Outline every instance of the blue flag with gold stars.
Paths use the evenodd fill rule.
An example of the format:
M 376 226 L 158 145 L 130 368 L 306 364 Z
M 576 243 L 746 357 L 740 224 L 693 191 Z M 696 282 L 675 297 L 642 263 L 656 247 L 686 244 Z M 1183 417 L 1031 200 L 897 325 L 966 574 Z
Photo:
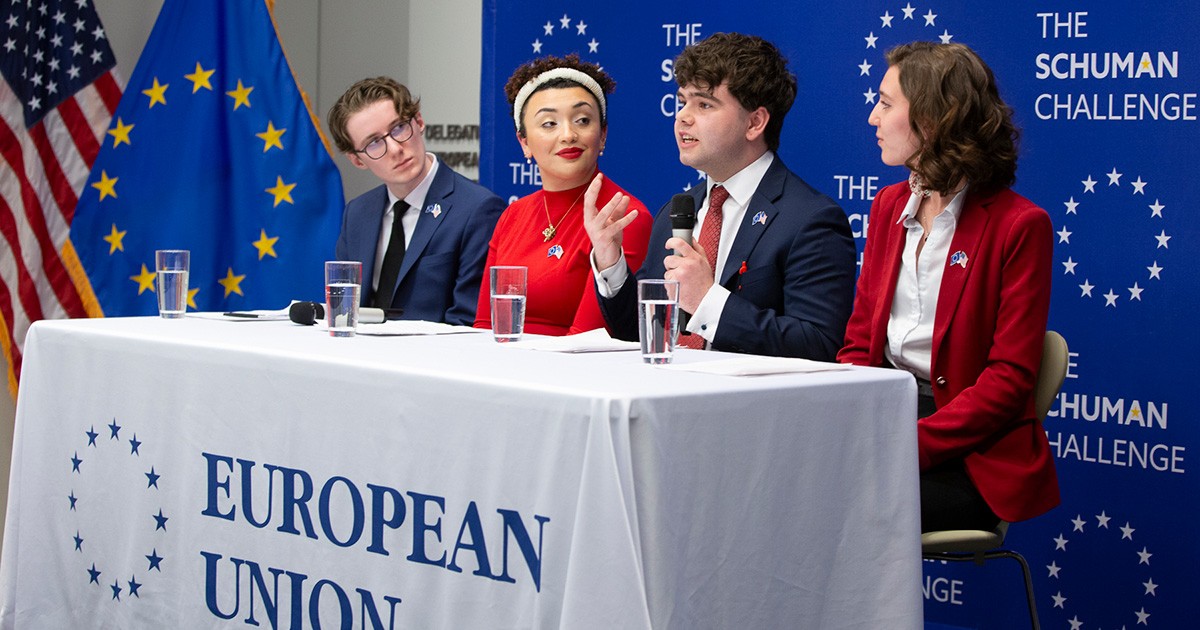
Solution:
M 157 314 L 154 253 L 158 249 L 190 249 L 189 310 L 212 311 L 282 308 L 292 299 L 323 300 L 323 261 L 332 259 L 344 201 L 340 176 L 322 140 L 292 74 L 264 2 L 242 0 L 166 0 L 117 110 L 76 210 L 70 234 L 103 311 L 108 317 Z

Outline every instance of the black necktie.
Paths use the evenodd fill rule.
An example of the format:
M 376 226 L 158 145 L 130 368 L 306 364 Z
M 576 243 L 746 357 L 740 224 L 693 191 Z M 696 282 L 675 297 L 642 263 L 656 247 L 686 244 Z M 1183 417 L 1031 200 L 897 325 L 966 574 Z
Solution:
M 403 200 L 398 200 L 392 207 L 393 218 L 390 236 L 379 278 L 378 288 L 375 295 L 375 308 L 391 308 L 397 281 L 405 252 L 405 236 L 401 218 L 410 206 Z

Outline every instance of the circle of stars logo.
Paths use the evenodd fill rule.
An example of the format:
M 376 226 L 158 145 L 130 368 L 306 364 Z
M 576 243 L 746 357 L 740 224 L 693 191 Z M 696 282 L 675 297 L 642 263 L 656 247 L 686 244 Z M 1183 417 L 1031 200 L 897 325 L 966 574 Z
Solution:
M 543 56 L 551 54 L 559 55 L 568 54 L 572 52 L 578 53 L 586 62 L 584 47 L 587 54 L 599 54 L 600 42 L 595 36 L 588 33 L 589 25 L 582 19 L 573 19 L 565 12 L 561 18 L 548 19 L 545 24 L 540 27 L 541 31 L 531 43 L 531 53 L 536 56 Z
M 544 23 L 536 27 L 536 33 L 530 44 L 531 59 L 550 55 L 563 56 L 573 53 L 578 54 L 582 61 L 596 64 L 604 68 L 597 58 L 601 50 L 601 42 L 585 19 L 573 18 L 566 12 L 560 17 L 548 18 Z M 539 172 L 537 164 L 533 163 L 534 172 Z M 519 197 L 514 196 L 509 199 L 510 203 Z
M 1098 179 L 1089 173 L 1076 194 L 1072 194 L 1064 201 L 1062 214 L 1052 213 L 1060 227 L 1056 234 L 1056 252 L 1063 276 L 1072 276 L 1079 289 L 1079 298 L 1093 300 L 1104 309 L 1143 302 L 1143 292 L 1153 291 L 1161 280 L 1169 252 L 1171 238 L 1165 214 L 1170 210 L 1156 197 L 1152 197 L 1154 186 L 1138 174 L 1131 182 L 1128 175 L 1114 167 Z M 1120 253 L 1104 262 L 1121 262 L 1121 269 L 1103 269 L 1103 264 L 1087 258 L 1075 259 L 1081 253 L 1073 246 L 1096 235 L 1085 232 L 1080 223 L 1102 207 L 1106 215 L 1119 216 L 1119 224 L 1106 222 L 1104 226 L 1119 232 Z M 1149 224 L 1149 233 L 1141 232 L 1138 228 Z
M 214 91 L 213 81 L 216 65 L 206 69 L 201 61 L 197 61 L 192 72 L 183 76 L 189 83 L 172 93 L 178 93 L 180 99 L 201 98 Z M 112 139 L 111 148 L 114 152 L 123 145 L 128 145 L 127 151 L 133 151 L 139 136 L 134 130 L 137 125 L 128 123 L 118 115 L 107 133 Z M 255 87 L 245 85 L 242 78 L 236 78 L 236 89 L 223 91 L 228 100 L 221 101 L 233 112 L 252 108 L 251 96 Z M 266 154 L 274 148 L 286 153 L 284 138 L 287 128 L 276 128 L 272 119 L 267 118 L 265 130 L 253 134 L 262 144 L 262 153 Z M 273 208 L 278 208 L 281 203 L 295 204 L 291 193 L 299 182 L 286 183 L 282 175 L 277 175 L 273 186 L 262 189 L 269 197 Z M 156 105 L 168 106 L 167 94 L 175 79 L 163 84 L 158 76 L 153 76 L 151 87 L 140 91 L 146 96 L 146 112 L 153 111 Z M 100 203 L 109 198 L 118 199 L 119 176 L 111 176 L 101 167 L 99 179 L 89 185 L 97 190 Z M 223 290 L 222 299 L 227 300 L 232 293 L 244 297 L 241 285 L 247 274 L 235 274 L 233 267 L 228 267 L 225 277 L 215 279 Z M 155 271 L 141 262 L 140 272 L 128 278 L 137 285 L 137 295 L 141 295 L 146 291 L 155 292 Z M 259 239 L 250 243 L 256 248 L 258 260 L 262 261 L 265 256 L 277 257 L 274 247 L 279 237 L 270 237 L 264 229 L 260 229 Z M 114 221 L 110 233 L 102 238 L 108 245 L 109 256 L 125 251 L 124 242 L 128 229 L 120 230 Z M 201 289 L 194 286 L 187 291 L 187 308 L 197 309 L 196 296 Z
M 889 9 L 879 16 L 877 28 L 872 28 L 863 38 L 867 52 L 857 67 L 858 75 L 867 85 L 866 91 L 862 93 L 866 105 L 874 107 L 879 93 L 874 91 L 887 67 L 880 60 L 884 53 L 890 46 L 880 44 L 879 40 L 887 38 L 897 44 L 917 40 L 927 40 L 938 39 L 942 43 L 950 43 L 953 37 L 944 26 L 940 35 L 936 33 L 938 16 L 931 7 L 921 14 L 919 9 L 909 2 L 894 15 Z M 871 71 L 881 65 L 874 78 Z
M 165 537 L 169 519 L 160 506 L 160 487 L 162 475 L 142 459 L 143 443 L 135 434 L 120 426 L 114 417 L 111 423 L 98 429 L 93 425 L 84 432 L 85 438 L 70 457 L 72 480 L 66 499 L 67 515 L 75 521 L 75 535 L 66 544 L 71 545 L 78 560 L 78 579 L 82 580 L 100 596 L 115 604 L 141 599 L 144 584 L 161 576 L 164 559 L 154 541 Z M 127 536 L 147 549 L 134 549 L 126 558 L 119 549 Z M 114 495 L 126 498 L 124 506 Z
M 1052 603 L 1048 616 L 1065 619 L 1071 630 L 1100 630 L 1104 628 L 1128 630 L 1141 626 L 1149 626 L 1153 610 L 1159 587 L 1152 575 L 1152 553 L 1147 546 L 1137 544 L 1134 527 L 1127 521 L 1121 525 L 1104 511 L 1089 518 L 1079 514 L 1069 521 L 1071 528 L 1051 539 L 1055 546 L 1050 564 L 1045 567 Z M 1116 589 L 1135 590 L 1134 597 L 1109 597 L 1091 592 L 1097 583 Z M 1135 610 L 1097 610 L 1097 602 L 1131 603 L 1139 608 Z M 1097 560 L 1103 567 L 1078 568 L 1089 560 Z M 1090 603 L 1087 609 L 1074 606 L 1072 601 L 1081 602 L 1086 596 Z M 1094 577 L 1102 574 L 1109 577 L 1098 582 Z

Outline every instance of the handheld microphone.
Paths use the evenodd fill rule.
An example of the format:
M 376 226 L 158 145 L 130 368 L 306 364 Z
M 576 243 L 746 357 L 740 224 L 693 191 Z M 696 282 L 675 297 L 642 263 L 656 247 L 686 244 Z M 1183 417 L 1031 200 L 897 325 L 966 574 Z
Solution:
M 696 223 L 696 214 L 695 199 L 689 194 L 682 193 L 672 196 L 670 215 L 673 237 L 679 238 L 691 246 L 693 242 L 692 234 Z M 690 334 L 686 329 L 690 316 L 687 312 L 680 309 L 678 323 L 680 333 L 684 335 Z M 675 249 L 675 255 L 682 255 L 679 249 Z
M 693 242 L 692 237 L 696 222 L 696 210 L 694 197 L 689 194 L 677 194 L 672 197 L 670 215 L 673 237 L 679 238 L 691 246 Z M 676 255 L 682 255 L 678 249 L 675 249 Z
M 292 322 L 303 325 L 313 325 L 316 321 L 325 319 L 325 311 L 324 304 L 315 302 L 293 302 L 289 309 L 289 317 Z M 388 320 L 400 319 L 403 313 L 403 309 L 384 309 L 369 307 L 359 307 L 359 323 L 367 324 L 382 323 Z

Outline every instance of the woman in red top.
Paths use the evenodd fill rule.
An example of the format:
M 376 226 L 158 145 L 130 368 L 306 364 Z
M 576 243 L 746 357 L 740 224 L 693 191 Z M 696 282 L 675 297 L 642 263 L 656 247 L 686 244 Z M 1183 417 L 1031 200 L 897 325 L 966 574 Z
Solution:
M 590 260 L 591 244 L 583 225 L 583 194 L 594 179 L 602 179 L 598 204 L 602 205 L 613 198 L 630 197 L 630 208 L 639 210 L 637 218 L 625 231 L 624 254 L 631 270 L 639 268 L 646 254 L 652 220 L 644 205 L 597 172 L 597 161 L 604 148 L 607 129 L 606 98 L 616 83 L 595 64 L 581 62 L 576 54 L 561 58 L 550 56 L 518 67 L 504 89 L 513 108 L 517 136 L 527 160 L 536 159 L 544 189 L 513 202 L 501 216 L 491 240 L 479 298 L 475 327 L 491 328 L 489 269 L 494 265 L 516 265 L 528 267 L 525 332 L 558 336 L 583 332 L 606 326 L 597 303 Z
M 892 49 L 879 92 L 880 99 L 870 116 L 885 165 L 905 165 L 912 171 L 908 182 L 888 186 L 875 196 L 854 304 L 839 362 L 894 367 L 912 372 L 918 381 L 918 435 L 922 530 L 989 529 L 1000 520 L 1017 521 L 1035 517 L 1060 503 L 1052 452 L 1034 410 L 1032 396 L 1038 372 L 1049 307 L 1053 240 L 1048 213 L 1009 188 L 1015 182 L 1017 133 L 988 66 L 966 45 L 919 42 Z

